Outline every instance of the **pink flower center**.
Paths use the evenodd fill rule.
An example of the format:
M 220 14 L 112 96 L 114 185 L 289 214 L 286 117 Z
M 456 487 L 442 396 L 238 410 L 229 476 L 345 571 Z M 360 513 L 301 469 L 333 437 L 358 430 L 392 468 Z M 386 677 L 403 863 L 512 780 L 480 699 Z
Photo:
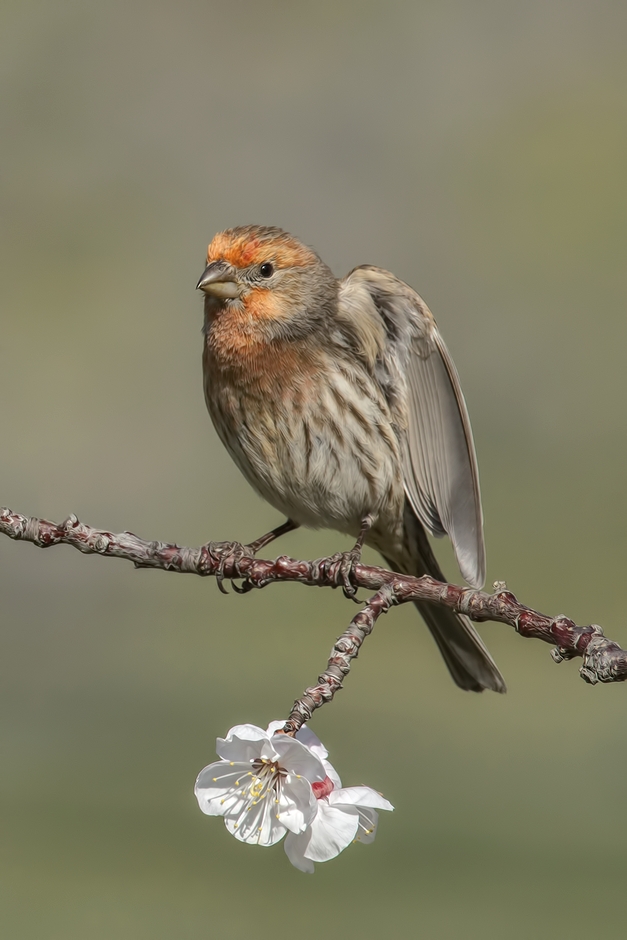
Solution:
M 325 781 L 312 783 L 312 789 L 315 796 L 318 800 L 329 795 L 334 789 L 334 785 L 331 779 L 327 775 L 324 780 Z

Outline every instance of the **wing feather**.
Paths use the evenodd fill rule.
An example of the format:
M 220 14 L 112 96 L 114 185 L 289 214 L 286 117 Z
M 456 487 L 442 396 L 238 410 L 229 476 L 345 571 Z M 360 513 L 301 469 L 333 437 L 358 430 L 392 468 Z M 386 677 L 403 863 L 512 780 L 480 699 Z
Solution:
M 479 588 L 485 581 L 485 554 L 478 470 L 470 422 L 457 371 L 430 311 L 417 293 L 390 273 L 374 267 L 364 266 L 349 273 L 342 283 L 340 296 L 364 297 L 366 291 L 386 330 L 387 341 L 377 361 L 375 368 L 392 410 L 398 414 L 400 426 L 405 428 L 403 467 L 405 492 L 416 515 L 431 534 L 437 537 L 449 534 L 462 575 L 469 584 Z

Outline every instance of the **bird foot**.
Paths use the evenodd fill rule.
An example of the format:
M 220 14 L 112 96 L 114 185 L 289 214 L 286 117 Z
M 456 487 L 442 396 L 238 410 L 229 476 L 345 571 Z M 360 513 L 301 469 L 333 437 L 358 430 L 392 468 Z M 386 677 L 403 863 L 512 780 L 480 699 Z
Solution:
M 368 514 L 363 518 L 359 534 L 355 544 L 351 550 L 337 553 L 322 561 L 330 569 L 336 582 L 341 585 L 345 597 L 359 603 L 357 596 L 357 589 L 353 584 L 351 579 L 356 565 L 360 563 L 364 543 L 367 535 L 375 521 L 375 516 Z
M 236 564 L 244 557 L 250 557 L 255 555 L 255 545 L 241 545 L 243 544 L 233 541 L 207 543 L 206 548 L 209 554 L 219 559 L 216 575 L 216 582 L 221 593 L 225 594 L 229 593 L 224 585 L 225 577 L 225 569 Z M 253 589 L 254 585 L 246 579 L 240 588 L 231 577 L 231 584 L 235 592 L 242 595 Z
M 324 564 L 334 582 L 341 587 L 345 597 L 352 600 L 357 603 L 361 603 L 357 596 L 357 589 L 353 584 L 351 580 L 355 565 L 359 564 L 361 560 L 361 547 L 356 546 L 349 551 L 343 552 L 338 552 L 326 558 L 320 560 L 317 564 Z
M 219 561 L 216 579 L 219 590 L 224 594 L 229 594 L 224 585 L 225 578 L 224 571 L 227 565 L 235 564 L 244 557 L 255 557 L 257 552 L 281 536 L 298 528 L 298 524 L 288 518 L 286 522 L 248 544 L 244 545 L 238 542 L 209 542 L 206 546 L 208 552 L 218 557 Z M 254 582 L 248 577 L 243 580 L 242 586 L 238 586 L 233 579 L 230 579 L 234 591 L 239 594 L 245 594 L 257 587 L 264 587 L 266 582 Z

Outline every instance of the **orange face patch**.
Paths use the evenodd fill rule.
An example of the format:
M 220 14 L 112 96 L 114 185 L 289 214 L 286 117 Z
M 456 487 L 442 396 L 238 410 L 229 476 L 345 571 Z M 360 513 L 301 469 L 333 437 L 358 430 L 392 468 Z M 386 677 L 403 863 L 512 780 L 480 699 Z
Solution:
M 246 309 L 256 320 L 276 321 L 289 318 L 291 314 L 290 306 L 282 295 L 276 292 L 260 288 L 255 288 L 250 291 L 243 302 Z
M 295 239 L 285 233 L 274 237 L 258 236 L 249 231 L 227 230 L 216 235 L 208 247 L 207 258 L 208 263 L 219 260 L 224 260 L 238 268 L 244 268 L 267 261 L 272 261 L 279 267 L 305 266 L 315 261 L 316 257 L 312 251 Z

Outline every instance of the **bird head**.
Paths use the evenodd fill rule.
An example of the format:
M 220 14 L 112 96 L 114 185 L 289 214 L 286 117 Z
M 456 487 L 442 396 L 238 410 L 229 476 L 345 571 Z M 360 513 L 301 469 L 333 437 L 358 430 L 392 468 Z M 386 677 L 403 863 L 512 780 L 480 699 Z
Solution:
M 257 330 L 270 338 L 280 335 L 286 338 L 305 335 L 326 316 L 330 314 L 337 299 L 338 285 L 331 271 L 313 250 L 279 228 L 252 225 L 233 228 L 217 234 L 208 247 L 206 267 L 196 287 L 205 293 L 205 308 L 208 324 L 230 312 L 234 330 L 245 320 L 247 330 Z

